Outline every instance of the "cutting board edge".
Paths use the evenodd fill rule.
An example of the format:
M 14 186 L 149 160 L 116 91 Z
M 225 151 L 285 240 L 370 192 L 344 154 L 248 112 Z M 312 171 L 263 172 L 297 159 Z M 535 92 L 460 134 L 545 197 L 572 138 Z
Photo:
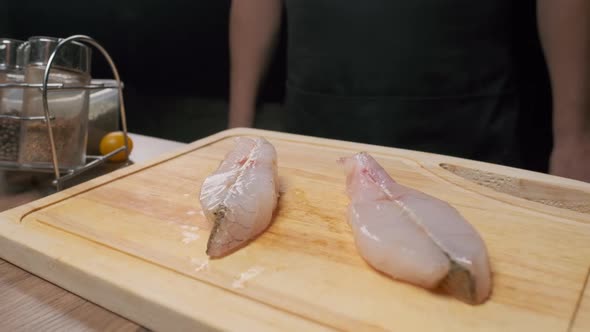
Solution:
M 32 222 L 21 224 L 9 222 L 0 215 L 0 258 L 62 288 L 154 331 L 163 331 L 172 329 L 208 331 L 225 330 L 238 330 L 244 323 L 260 331 L 297 331 L 303 329 L 313 331 L 323 331 L 332 329 L 319 323 L 231 292 L 219 287 L 196 280 L 177 272 L 80 237 L 43 224 Z M 210 315 L 211 312 L 223 312 L 229 305 L 245 308 L 244 313 L 235 312 L 219 315 Z M 205 309 L 202 301 L 188 294 L 208 295 L 215 298 L 217 302 L 208 302 Z M 126 270 L 129 275 L 124 279 L 108 274 L 109 270 Z M 161 290 L 147 299 L 141 294 L 144 288 Z M 102 258 L 100 261 L 80 260 L 80 256 L 86 254 Z M 170 286 L 162 285 L 161 280 L 174 281 L 175 287 L 181 286 L 182 292 Z M 87 281 L 92 280 L 92 287 L 84 286 Z M 266 322 L 260 317 L 268 317 Z M 147 274 L 152 278 L 144 278 Z
M 589 265 L 584 286 L 581 292 L 579 301 L 575 312 L 570 323 L 570 327 L 569 331 L 575 332 L 579 332 L 586 331 L 590 330 L 590 267 Z

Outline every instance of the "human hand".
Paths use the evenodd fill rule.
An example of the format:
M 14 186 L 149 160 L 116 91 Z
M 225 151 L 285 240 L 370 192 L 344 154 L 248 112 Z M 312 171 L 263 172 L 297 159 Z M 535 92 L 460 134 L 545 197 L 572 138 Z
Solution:
M 573 139 L 566 142 L 561 142 L 557 140 L 555 145 L 551 154 L 549 172 L 553 175 L 584 181 L 590 183 L 590 135 L 587 136 L 589 137 Z

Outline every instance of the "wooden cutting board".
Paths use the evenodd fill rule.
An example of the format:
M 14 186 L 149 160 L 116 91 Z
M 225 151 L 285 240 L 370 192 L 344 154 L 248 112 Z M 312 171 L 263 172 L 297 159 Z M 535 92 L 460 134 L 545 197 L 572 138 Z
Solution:
M 494 165 L 425 153 L 256 130 L 238 129 L 223 132 L 199 141 L 146 165 L 135 165 L 109 174 L 43 199 L 0 214 L 0 257 L 98 304 L 154 330 L 176 331 L 220 329 L 245 331 L 380 330 L 415 331 L 590 331 L 590 292 L 587 288 L 590 265 L 590 184 Z M 345 194 L 345 176 L 335 160 L 362 150 L 370 152 L 397 181 L 447 201 L 459 210 L 480 232 L 490 251 L 494 287 L 491 299 L 483 305 L 471 306 L 444 295 L 431 292 L 389 278 L 373 270 L 358 255 L 345 215 L 348 200 Z M 204 252 L 210 227 L 202 214 L 198 199 L 199 187 L 205 177 L 213 171 L 239 135 L 263 135 L 275 145 L 278 153 L 281 196 L 276 218 L 265 233 L 246 247 L 223 259 L 208 260 Z

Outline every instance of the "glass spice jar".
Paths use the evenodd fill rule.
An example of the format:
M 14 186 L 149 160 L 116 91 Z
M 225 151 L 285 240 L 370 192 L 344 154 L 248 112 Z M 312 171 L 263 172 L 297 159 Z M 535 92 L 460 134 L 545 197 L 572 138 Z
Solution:
M 89 100 L 89 92 L 85 89 L 49 89 L 47 95 L 48 104 L 50 114 L 56 118 L 50 121 L 56 150 L 57 159 L 60 169 L 69 170 L 79 168 L 85 164 L 87 135 Z M 84 86 L 90 83 L 91 79 L 90 71 L 91 51 L 89 47 L 77 42 L 70 42 L 59 48 L 50 70 L 49 83 L 62 83 L 68 86 Z M 19 164 L 23 167 L 53 167 L 53 161 L 47 125 L 44 121 L 24 121 L 21 127 L 21 146 L 19 154 Z M 44 73 L 50 57 L 60 40 L 52 37 L 31 37 L 27 42 L 25 53 L 25 59 L 24 82 L 29 83 L 43 83 Z M 31 88 L 24 91 L 22 112 L 24 116 L 44 116 L 42 90 Z
M 23 72 L 18 59 L 18 49 L 23 45 L 24 41 L 2 38 L 0 41 L 0 84 L 14 84 L 23 82 Z M 0 117 L 0 162 L 5 163 L 16 164 L 18 159 L 20 127 L 21 122 L 18 118 Z M 17 117 L 21 116 L 23 89 L 19 87 L 4 87 L 0 89 L 0 115 Z

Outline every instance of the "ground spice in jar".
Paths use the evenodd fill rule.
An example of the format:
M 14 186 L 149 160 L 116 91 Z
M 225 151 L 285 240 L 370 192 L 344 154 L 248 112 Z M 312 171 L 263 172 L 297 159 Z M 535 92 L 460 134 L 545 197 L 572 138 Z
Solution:
M 24 139 L 20 151 L 19 163 L 26 164 L 52 163 L 52 155 L 50 141 L 46 123 L 41 121 L 31 121 L 22 124 L 22 134 Z M 78 148 L 78 144 L 80 132 L 80 122 L 78 118 L 66 119 L 55 119 L 51 121 L 53 135 L 58 161 L 60 168 L 67 167 L 73 165 L 80 164 L 80 160 L 74 160 L 77 156 L 75 152 Z
M 4 38 L 0 38 L 0 84 L 12 84 L 21 83 L 24 78 L 20 65 L 21 54 L 18 49 L 23 45 L 24 41 Z M 17 162 L 18 156 L 20 128 L 20 119 L 0 118 L 0 162 Z M 0 115 L 5 116 L 20 116 L 20 108 L 22 100 L 22 89 L 15 87 L 5 87 L 0 87 Z
M 50 37 L 35 36 L 28 39 L 28 50 L 26 54 L 27 61 L 24 67 L 24 81 L 28 83 L 37 84 L 44 81 L 49 59 L 53 56 L 54 61 L 48 79 L 48 83 L 60 83 L 68 86 L 68 89 L 49 89 L 47 96 L 47 104 L 49 109 L 45 110 L 42 91 L 38 89 L 25 89 L 23 96 L 23 105 L 22 112 L 24 116 L 32 117 L 44 116 L 47 111 L 55 117 L 50 123 L 52 130 L 58 165 L 62 170 L 71 170 L 85 166 L 87 137 L 89 92 L 83 87 L 90 83 L 91 78 L 90 74 L 91 52 L 89 47 L 79 42 L 65 43 L 58 53 L 54 52 L 60 40 Z M 26 121 L 21 124 L 21 136 L 19 158 L 19 164 L 24 167 L 45 168 L 53 166 L 52 149 L 47 128 L 47 124 L 42 121 Z
M 16 162 L 18 158 L 19 146 L 20 124 L 20 119 L 0 118 L 0 161 L 5 161 Z M 15 116 L 19 116 L 19 112 L 15 111 L 9 111 L 2 114 L 4 115 Z

